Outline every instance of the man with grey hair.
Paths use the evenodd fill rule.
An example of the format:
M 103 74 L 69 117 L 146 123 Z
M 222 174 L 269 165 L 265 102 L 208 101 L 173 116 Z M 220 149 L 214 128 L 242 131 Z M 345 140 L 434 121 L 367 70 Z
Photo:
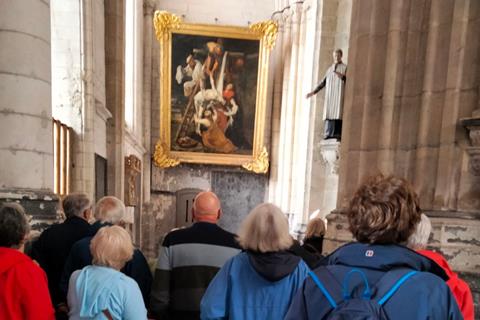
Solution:
M 63 295 L 59 289 L 59 285 L 65 262 L 74 243 L 79 240 L 89 235 L 91 231 L 91 227 L 88 221 L 92 218 L 92 203 L 86 194 L 82 193 L 72 193 L 64 197 L 62 202 L 62 206 L 66 219 L 63 223 L 52 225 L 41 234 L 37 241 L 33 242 L 31 255 L 34 260 L 36 260 L 47 274 L 49 289 L 53 304 L 56 309 L 61 309 L 64 301 Z
M 65 264 L 60 284 L 61 291 L 65 296 L 68 291 L 68 285 L 71 274 L 75 271 L 92 264 L 92 256 L 90 250 L 90 244 L 93 237 L 102 227 L 116 225 L 123 227 L 125 226 L 125 205 L 121 200 L 113 196 L 107 196 L 100 199 L 96 204 L 94 216 L 97 221 L 92 226 L 92 230 L 91 235 L 78 241 L 73 245 L 69 256 Z M 153 279 L 147 262 L 144 256 L 140 250 L 135 249 L 132 259 L 126 263 L 121 272 L 135 280 L 140 288 L 145 304 L 148 305 L 151 285 Z
M 155 277 L 151 295 L 150 310 L 155 319 L 200 319 L 200 302 L 203 295 L 210 282 L 225 262 L 230 258 L 240 252 L 238 244 L 235 240 L 235 235 L 217 226 L 217 222 L 221 215 L 220 201 L 213 192 L 200 192 L 195 198 L 192 211 L 195 222 L 191 227 L 172 231 L 167 234 L 162 244 L 155 272 Z

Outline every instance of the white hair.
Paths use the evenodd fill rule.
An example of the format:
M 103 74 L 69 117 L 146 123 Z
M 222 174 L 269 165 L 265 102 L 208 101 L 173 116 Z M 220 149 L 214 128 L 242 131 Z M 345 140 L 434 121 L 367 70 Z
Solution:
M 430 220 L 426 215 L 422 213 L 421 218 L 416 227 L 415 230 L 409 238 L 407 242 L 408 247 L 414 250 L 421 250 L 427 248 L 428 241 L 432 228 Z
M 93 238 L 90 244 L 90 249 L 93 259 L 92 261 L 94 265 L 97 265 L 109 267 L 119 270 L 132 258 L 134 249 L 130 236 L 126 230 L 118 226 L 112 226 L 108 227 L 102 227 Z
M 243 222 L 238 232 L 238 240 L 241 247 L 246 250 L 250 250 L 260 252 L 275 252 L 288 249 L 293 245 L 293 240 L 289 233 L 288 221 L 281 209 L 274 205 L 269 203 L 265 203 L 259 205 L 252 210 Z
M 124 220 L 125 216 L 126 210 L 124 203 L 119 199 L 113 196 L 105 196 L 98 201 L 95 207 L 95 211 L 94 215 L 96 220 L 103 222 L 107 222 L 113 224 L 117 224 Z

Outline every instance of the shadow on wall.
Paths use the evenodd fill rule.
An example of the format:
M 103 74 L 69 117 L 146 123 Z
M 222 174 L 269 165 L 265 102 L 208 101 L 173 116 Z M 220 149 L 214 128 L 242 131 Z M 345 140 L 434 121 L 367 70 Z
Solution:
M 212 174 L 212 189 L 218 196 L 221 200 L 222 204 L 223 215 L 219 223 L 221 227 L 231 232 L 236 233 L 242 221 L 253 208 L 265 201 L 265 194 L 268 181 L 267 176 L 248 173 L 236 172 L 214 171 Z

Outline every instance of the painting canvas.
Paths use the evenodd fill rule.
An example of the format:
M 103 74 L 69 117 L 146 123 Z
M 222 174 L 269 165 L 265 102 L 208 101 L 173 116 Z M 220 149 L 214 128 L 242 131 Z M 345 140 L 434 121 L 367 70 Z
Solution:
M 171 149 L 177 151 L 204 152 L 226 154 L 252 154 L 255 117 L 259 48 L 259 40 L 249 40 L 200 36 L 194 35 L 172 34 L 172 62 L 170 75 L 172 79 L 171 98 Z
M 276 33 L 276 25 L 269 23 L 250 28 L 186 24 L 182 23 L 176 16 L 165 12 L 156 12 L 154 21 L 157 37 L 160 43 L 160 139 L 157 144 L 154 157 L 154 163 L 161 167 L 170 167 L 182 162 L 233 165 L 240 165 L 251 171 L 265 171 L 268 166 L 268 154 L 263 142 L 265 124 L 266 92 L 268 69 L 268 53 L 272 46 L 272 32 Z

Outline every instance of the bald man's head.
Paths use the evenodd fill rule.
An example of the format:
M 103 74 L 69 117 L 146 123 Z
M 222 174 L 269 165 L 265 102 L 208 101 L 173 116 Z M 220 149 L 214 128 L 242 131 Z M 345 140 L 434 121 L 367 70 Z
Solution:
M 193 214 L 196 221 L 200 221 L 215 222 L 220 218 L 221 212 L 220 202 L 217 196 L 212 192 L 200 192 L 195 198 L 193 206 Z

